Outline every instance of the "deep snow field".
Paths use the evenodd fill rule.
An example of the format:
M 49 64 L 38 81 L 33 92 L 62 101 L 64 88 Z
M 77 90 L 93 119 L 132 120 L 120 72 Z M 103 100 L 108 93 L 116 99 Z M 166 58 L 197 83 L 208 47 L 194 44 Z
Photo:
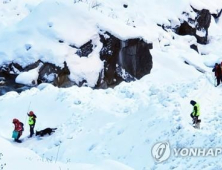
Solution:
M 184 0 L 180 2 L 176 0 L 167 1 L 163 0 L 155 1 L 138 0 L 131 2 L 125 0 L 85 1 L 74 4 L 73 1 L 65 0 L 10 0 L 4 0 L 0 5 L 0 64 L 15 61 L 25 66 L 39 59 L 53 62 L 60 66 L 65 60 L 73 64 L 73 69 L 70 78 L 77 81 L 79 77 L 74 77 L 77 72 L 80 76 L 85 71 L 90 74 L 85 75 L 93 86 L 96 80 L 92 77 L 100 70 L 86 67 L 83 62 L 91 62 L 100 68 L 102 63 L 99 59 L 99 50 L 95 49 L 89 61 L 83 61 L 75 55 L 77 62 L 69 59 L 73 52 L 66 43 L 62 45 L 55 41 L 62 37 L 66 42 L 81 45 L 93 37 L 99 49 L 101 44 L 96 33 L 97 27 L 105 29 L 124 39 L 139 36 L 154 43 L 151 52 L 153 59 L 153 67 L 150 74 L 137 81 L 129 83 L 124 82 L 112 89 L 100 90 L 94 90 L 88 87 L 57 88 L 49 84 L 43 84 L 20 93 L 10 92 L 0 97 L 0 164 L 3 170 L 40 170 L 141 170 L 166 170 L 170 169 L 187 170 L 218 170 L 222 170 L 221 155 L 214 157 L 177 157 L 171 156 L 166 162 L 156 163 L 151 154 L 151 149 L 156 142 L 169 141 L 172 147 L 198 147 L 203 148 L 220 147 L 222 142 L 221 136 L 222 130 L 222 102 L 220 98 L 222 94 L 222 86 L 214 87 L 215 80 L 212 70 L 214 63 L 222 61 L 222 18 L 217 21 L 212 17 L 209 32 L 209 44 L 203 45 L 198 44 L 193 36 L 179 36 L 172 32 L 164 32 L 156 23 L 167 23 L 169 19 L 174 19 L 175 23 L 179 22 L 178 18 L 183 10 L 190 10 L 189 3 L 199 9 L 206 7 L 211 11 L 216 11 L 222 8 L 222 2 L 214 0 L 211 4 L 205 0 Z M 47 127 L 58 128 L 51 136 L 27 138 L 29 131 L 26 113 L 31 110 L 38 116 L 35 130 L 41 130 Z M 201 126 L 200 130 L 192 128 L 190 115 L 192 108 L 189 100 L 195 100 L 199 102 L 201 111 Z M 25 130 L 22 136 L 23 143 L 14 143 L 11 137 L 13 128 L 12 118 L 17 118 L 25 124 Z M 27 52 L 24 48 L 28 41 L 33 46 L 32 50 Z M 188 46 L 194 43 L 198 45 L 199 54 Z M 47 24 L 53 24 L 53 31 L 48 30 Z M 129 7 L 124 11 L 122 5 L 127 3 Z M 20 81 L 26 82 L 26 78 L 20 77 Z M 199 72 L 196 68 L 202 69 L 204 73 Z M 137 25 L 136 29 L 132 28 L 132 24 Z M 83 72 L 75 70 L 75 66 Z M 100 3 L 98 7 L 93 6 Z M 190 65 L 184 63 L 189 61 Z

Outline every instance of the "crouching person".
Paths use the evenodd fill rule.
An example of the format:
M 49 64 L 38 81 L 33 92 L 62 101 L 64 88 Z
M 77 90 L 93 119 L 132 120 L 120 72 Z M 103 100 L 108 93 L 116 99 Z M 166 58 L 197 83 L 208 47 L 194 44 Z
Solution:
M 199 104 L 195 101 L 191 100 L 190 103 L 192 106 L 193 104 L 193 111 L 190 116 L 191 116 L 193 120 L 193 124 L 196 125 L 198 122 L 199 124 L 201 120 L 198 119 L 199 115 L 200 117 L 200 109 Z
M 14 138 L 15 142 L 21 143 L 21 140 L 18 139 L 21 137 L 22 133 L 24 130 L 23 123 L 18 120 L 19 119 L 14 118 L 12 123 L 13 123 L 15 127 L 14 128 L 13 134 L 12 137 Z

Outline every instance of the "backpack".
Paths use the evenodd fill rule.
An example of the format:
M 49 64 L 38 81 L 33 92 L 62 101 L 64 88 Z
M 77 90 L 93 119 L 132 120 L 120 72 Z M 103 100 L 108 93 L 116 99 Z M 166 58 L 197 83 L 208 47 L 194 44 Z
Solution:
M 12 138 L 17 139 L 19 132 L 14 130 L 12 134 Z
M 24 131 L 24 125 L 21 121 L 20 124 L 22 128 L 22 131 Z

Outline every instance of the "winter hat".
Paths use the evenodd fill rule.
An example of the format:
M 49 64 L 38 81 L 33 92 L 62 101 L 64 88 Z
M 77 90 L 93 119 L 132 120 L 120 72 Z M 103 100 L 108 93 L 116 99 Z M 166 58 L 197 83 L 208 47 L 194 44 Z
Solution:
M 15 118 L 14 118 L 12 123 L 20 122 L 19 121 L 19 120 Z
M 33 116 L 34 114 L 33 110 L 32 112 L 31 110 L 29 113 L 30 116 Z
M 195 101 L 191 100 L 190 103 L 191 105 L 195 105 L 197 103 Z

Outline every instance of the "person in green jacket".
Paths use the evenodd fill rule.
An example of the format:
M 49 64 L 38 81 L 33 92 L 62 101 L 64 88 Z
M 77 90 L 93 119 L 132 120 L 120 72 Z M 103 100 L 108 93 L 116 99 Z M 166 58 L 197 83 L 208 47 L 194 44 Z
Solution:
M 195 101 L 191 100 L 190 103 L 192 106 L 193 104 L 193 111 L 190 116 L 191 116 L 193 120 L 193 124 L 196 124 L 198 120 L 198 118 L 200 115 L 200 109 L 199 104 Z
M 30 136 L 28 137 L 32 137 L 34 133 L 34 129 L 36 121 L 36 117 L 37 118 L 33 111 L 30 111 L 28 114 L 29 117 L 28 122 L 28 123 L 30 127 Z

